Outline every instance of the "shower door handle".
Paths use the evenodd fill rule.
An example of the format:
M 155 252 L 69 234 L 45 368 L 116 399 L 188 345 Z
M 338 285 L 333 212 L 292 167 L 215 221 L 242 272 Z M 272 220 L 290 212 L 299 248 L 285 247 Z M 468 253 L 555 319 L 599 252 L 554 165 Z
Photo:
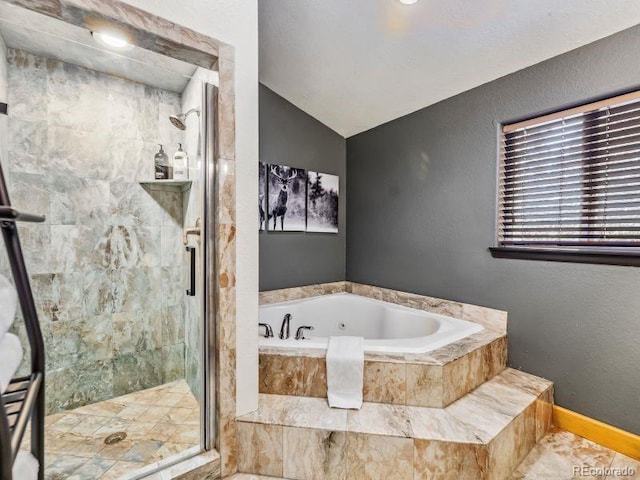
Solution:
M 189 275 L 189 283 L 190 287 L 185 291 L 188 296 L 196 296 L 196 247 L 187 246 L 186 250 L 190 255 L 189 261 L 190 265 L 189 270 L 190 270 Z

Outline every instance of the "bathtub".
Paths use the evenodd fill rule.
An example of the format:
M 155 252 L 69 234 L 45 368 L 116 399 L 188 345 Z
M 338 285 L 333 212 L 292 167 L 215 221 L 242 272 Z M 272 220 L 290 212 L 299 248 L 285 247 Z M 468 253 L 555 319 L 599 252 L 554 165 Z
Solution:
M 422 353 L 431 351 L 466 337 L 483 329 L 481 325 L 458 319 L 398 305 L 348 293 L 338 293 L 315 297 L 260 306 L 259 321 L 271 325 L 275 336 L 271 338 L 264 338 L 264 328 L 260 329 L 261 336 L 259 342 L 260 346 L 291 348 L 306 348 L 327 349 L 329 336 L 363 336 L 365 352 Z M 278 338 L 283 319 L 286 314 L 290 314 L 290 338 L 285 340 Z M 301 326 L 313 326 L 313 331 L 304 331 L 305 339 L 295 340 L 296 330 Z

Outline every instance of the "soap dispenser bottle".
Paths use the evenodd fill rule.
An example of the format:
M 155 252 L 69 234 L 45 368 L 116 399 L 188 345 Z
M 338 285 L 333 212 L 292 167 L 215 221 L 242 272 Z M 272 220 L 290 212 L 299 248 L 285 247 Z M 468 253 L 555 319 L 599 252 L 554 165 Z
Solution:
M 186 153 L 182 148 L 182 144 L 178 143 L 178 149 L 174 154 L 172 163 L 173 169 L 173 178 L 177 180 L 188 180 L 188 158 Z
M 169 179 L 171 178 L 170 174 L 168 157 L 163 149 L 163 145 L 159 143 L 160 150 L 156 153 L 154 157 L 155 171 L 155 179 L 158 180 Z

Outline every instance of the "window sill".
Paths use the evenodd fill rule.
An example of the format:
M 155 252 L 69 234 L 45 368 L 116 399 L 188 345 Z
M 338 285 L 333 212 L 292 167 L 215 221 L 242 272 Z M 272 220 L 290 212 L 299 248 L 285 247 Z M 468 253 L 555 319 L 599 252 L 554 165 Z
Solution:
M 626 266 L 640 266 L 640 248 L 592 248 L 552 247 L 490 247 L 489 249 L 493 258 L 502 258 L 547 261 L 551 261 L 596 264 L 602 264 Z

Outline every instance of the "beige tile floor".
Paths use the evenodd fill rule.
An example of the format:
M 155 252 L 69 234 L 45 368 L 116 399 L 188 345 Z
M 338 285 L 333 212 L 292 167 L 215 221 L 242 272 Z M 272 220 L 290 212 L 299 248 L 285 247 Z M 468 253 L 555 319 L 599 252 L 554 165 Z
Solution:
M 565 431 L 554 429 L 548 435 L 544 437 L 519 466 L 513 474 L 510 480 L 602 480 L 640 480 L 640 462 L 634 460 Z M 636 472 L 630 475 L 617 475 L 611 470 L 609 475 L 600 475 L 598 471 L 588 472 L 574 472 L 574 466 L 579 467 L 609 469 L 628 467 Z M 275 478 L 248 474 L 237 474 L 229 478 L 236 480 L 275 480 Z
M 45 424 L 45 479 L 50 480 L 106 480 L 118 478 L 122 475 L 181 452 L 199 444 L 200 409 L 185 380 L 174 382 L 71 410 L 47 416 Z M 105 445 L 104 440 L 109 434 L 122 431 L 127 433 L 127 438 L 113 445 Z M 28 448 L 29 439 L 25 438 L 22 448 Z

